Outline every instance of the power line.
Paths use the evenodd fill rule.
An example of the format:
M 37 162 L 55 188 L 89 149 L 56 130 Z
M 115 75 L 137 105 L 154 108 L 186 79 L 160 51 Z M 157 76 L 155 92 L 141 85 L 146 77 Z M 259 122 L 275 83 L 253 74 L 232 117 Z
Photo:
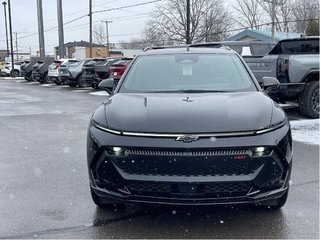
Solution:
M 96 13 L 112 11 L 117 10 L 140 6 L 153 3 L 163 1 L 161 0 L 152 0 L 154 1 L 150 1 L 136 4 L 123 6 L 121 7 L 112 8 L 104 10 L 98 11 L 93 11 L 92 14 Z M 69 21 L 65 22 L 64 25 L 66 25 L 81 19 L 88 16 L 87 14 L 86 14 Z M 31 33 L 33 34 L 26 35 L 19 38 L 20 39 L 21 39 L 33 36 L 39 34 L 37 33 Z M 47 29 L 43 32 L 46 32 L 57 28 L 59 26 L 54 26 L 54 27 Z
M 111 11 L 123 9 L 134 7 L 150 4 L 158 2 L 160 2 L 163 0 L 152 0 L 154 1 L 150 1 L 136 4 L 130 5 L 119 7 L 111 8 L 103 10 L 95 11 L 92 13 L 98 13 Z

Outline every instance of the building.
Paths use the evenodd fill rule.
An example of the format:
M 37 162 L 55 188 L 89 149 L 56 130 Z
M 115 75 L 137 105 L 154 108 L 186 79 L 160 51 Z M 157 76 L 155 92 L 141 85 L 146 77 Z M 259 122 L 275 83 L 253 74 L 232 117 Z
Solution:
M 138 55 L 141 51 L 141 49 L 126 49 L 118 48 L 116 49 L 110 49 L 110 57 L 130 57 L 132 58 Z
M 20 61 L 30 60 L 31 58 L 31 53 L 29 52 L 18 52 L 18 55 L 15 51 L 14 53 L 13 51 L 14 59 L 15 62 Z M 0 50 L 0 61 L 11 61 L 11 56 L 9 52 L 9 57 L 7 57 L 7 50 Z
M 271 31 L 267 31 L 257 30 L 247 29 L 232 36 L 224 40 L 227 41 L 255 41 L 272 42 L 272 36 Z M 277 42 L 283 39 L 300 37 L 304 34 L 300 33 L 286 32 L 275 32 L 275 41 Z
M 67 58 L 74 58 L 79 59 L 90 58 L 90 43 L 85 41 L 73 41 L 75 42 L 71 42 L 64 44 Z M 108 56 L 108 47 L 105 45 L 92 43 L 92 57 L 95 58 L 104 58 Z M 54 52 L 55 50 L 55 58 L 58 59 L 60 58 L 59 46 L 56 46 Z

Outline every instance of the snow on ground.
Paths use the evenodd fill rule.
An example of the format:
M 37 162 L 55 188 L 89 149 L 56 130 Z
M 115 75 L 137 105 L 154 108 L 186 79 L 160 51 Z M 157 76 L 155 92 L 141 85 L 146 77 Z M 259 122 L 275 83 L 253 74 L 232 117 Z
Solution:
M 93 95 L 102 96 L 108 96 L 109 94 L 105 91 L 99 91 L 95 92 L 90 92 L 89 94 Z
M 306 143 L 309 144 L 315 145 L 319 145 L 319 119 L 316 119 L 312 120 L 304 120 L 290 121 L 292 133 L 293 140 Z

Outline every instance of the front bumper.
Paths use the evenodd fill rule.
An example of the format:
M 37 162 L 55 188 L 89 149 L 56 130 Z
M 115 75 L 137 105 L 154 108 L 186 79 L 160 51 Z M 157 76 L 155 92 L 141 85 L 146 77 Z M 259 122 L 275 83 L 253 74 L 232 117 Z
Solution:
M 280 198 L 288 190 L 292 161 L 291 133 L 288 124 L 282 128 L 275 131 L 258 136 L 227 138 L 219 138 L 214 141 L 210 139 L 200 139 L 196 142 L 188 143 L 178 142 L 173 139 L 165 139 L 119 136 L 104 132 L 91 125 L 88 132 L 88 164 L 90 183 L 92 188 L 98 196 L 118 201 L 165 204 L 190 205 L 233 204 L 256 204 L 274 200 Z M 120 157 L 111 155 L 109 150 L 112 146 L 126 147 L 128 154 Z M 264 146 L 271 150 L 262 156 L 253 156 L 248 149 Z

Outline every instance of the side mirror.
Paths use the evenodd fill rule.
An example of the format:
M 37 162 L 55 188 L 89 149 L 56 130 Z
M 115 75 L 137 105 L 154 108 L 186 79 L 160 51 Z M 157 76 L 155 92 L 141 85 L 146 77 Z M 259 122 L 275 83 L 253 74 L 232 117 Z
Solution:
M 280 83 L 277 78 L 271 77 L 263 77 L 263 86 L 265 91 L 268 92 L 269 92 L 273 90 L 277 90 L 279 88 L 280 84 Z
M 112 94 L 114 85 L 114 79 L 112 78 L 108 78 L 110 79 L 105 79 L 101 81 L 98 85 L 98 88 L 101 89 L 105 90 L 106 91 L 110 94 Z

